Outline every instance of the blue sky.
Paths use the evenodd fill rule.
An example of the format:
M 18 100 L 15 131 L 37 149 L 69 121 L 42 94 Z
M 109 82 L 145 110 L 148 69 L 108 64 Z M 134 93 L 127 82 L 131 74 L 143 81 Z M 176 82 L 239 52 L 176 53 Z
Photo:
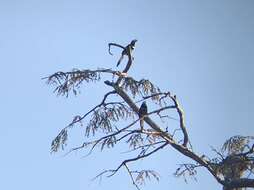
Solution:
M 1 84 L 0 103 L 1 125 L 0 142 L 2 146 L 0 161 L 0 189 L 60 189 L 64 190 L 71 189 L 79 190 L 84 189 L 94 190 L 118 188 L 124 189 L 135 189 L 125 171 L 121 171 L 113 178 L 105 178 L 99 183 L 90 180 L 103 169 L 112 168 L 119 164 L 123 155 L 119 155 L 120 147 L 115 151 L 96 152 L 89 157 L 82 159 L 82 153 L 71 154 L 65 157 L 63 152 L 50 155 L 50 142 L 64 126 L 69 123 L 73 115 L 84 113 L 100 100 L 105 90 L 99 85 L 87 85 L 79 96 L 70 98 L 56 97 L 41 78 L 59 70 L 68 71 L 74 68 L 88 68 L 107 67 L 115 69 L 116 57 L 108 56 L 106 43 L 114 41 L 125 45 L 134 38 L 138 39 L 135 55 L 134 67 L 128 73 L 138 79 L 147 78 L 165 90 L 169 90 L 177 95 L 185 111 L 187 126 L 194 149 L 199 153 L 211 154 L 210 146 L 219 147 L 229 137 L 235 135 L 253 135 L 254 97 L 253 79 L 254 69 L 254 1 L 219 0 L 209 1 L 205 0 L 173 1 L 169 0 L 151 1 L 140 0 L 118 1 L 114 0 L 102 1 L 33 0 L 13 1 L 0 0 L 0 57 L 1 71 L 0 78 Z M 172 174 L 180 163 L 188 160 L 169 148 L 154 156 L 138 163 L 140 167 L 151 167 L 161 173 L 161 183 L 149 182 L 142 189 L 196 189 L 205 185 L 208 190 L 221 189 L 220 185 L 204 170 L 199 170 L 198 182 L 190 181 L 187 185 L 182 178 L 175 178 Z M 74 129 L 68 148 L 83 141 L 79 129 Z

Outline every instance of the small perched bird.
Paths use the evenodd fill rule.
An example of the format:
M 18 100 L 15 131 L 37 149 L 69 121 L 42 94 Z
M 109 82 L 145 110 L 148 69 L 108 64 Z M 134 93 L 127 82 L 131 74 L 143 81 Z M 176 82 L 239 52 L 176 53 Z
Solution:
M 130 51 L 130 53 L 134 50 L 135 46 L 136 41 L 137 42 L 136 38 L 135 40 L 132 40 L 130 44 L 128 44 L 122 52 L 121 56 L 118 61 L 117 64 L 117 68 L 123 59 L 126 54 L 128 57 L 128 51 Z
M 143 130 L 144 124 L 144 116 L 147 115 L 147 108 L 146 101 L 144 101 L 141 105 L 139 109 L 138 113 L 140 120 L 140 124 L 141 130 Z

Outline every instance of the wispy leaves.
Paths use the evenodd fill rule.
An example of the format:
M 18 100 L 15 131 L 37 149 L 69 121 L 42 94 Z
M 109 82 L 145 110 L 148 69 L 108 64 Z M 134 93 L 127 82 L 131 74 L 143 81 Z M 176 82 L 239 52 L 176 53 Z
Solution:
M 117 141 L 116 136 L 112 135 L 114 136 L 110 136 L 102 141 L 101 146 L 101 152 L 105 147 L 109 148 L 113 148 Z
M 47 79 L 47 84 L 50 84 L 56 86 L 54 90 L 55 93 L 59 96 L 64 96 L 68 97 L 70 92 L 73 92 L 74 95 L 77 95 L 78 92 L 80 87 L 83 82 L 91 82 L 98 81 L 101 79 L 100 74 L 101 73 L 100 70 L 93 71 L 91 70 L 82 70 L 74 69 L 70 72 L 57 72 L 43 79 Z
M 66 129 L 63 129 L 52 142 L 51 145 L 51 152 L 57 152 L 60 148 L 63 149 L 64 149 L 64 148 L 66 145 L 68 137 L 68 134 Z
M 143 139 L 142 134 L 138 133 L 133 133 L 135 134 L 132 134 L 126 142 L 129 143 L 129 146 L 134 149 L 136 149 L 136 148 L 141 146 L 144 145 L 144 137 Z
M 222 147 L 222 152 L 228 152 L 226 153 L 230 155 L 233 154 L 237 154 L 242 153 L 247 147 L 248 149 L 248 145 L 252 139 L 253 141 L 254 139 L 254 137 L 252 136 L 242 136 L 238 135 L 230 138 L 226 141 Z
M 90 120 L 87 126 L 86 127 L 86 131 L 85 135 L 88 137 L 92 134 L 93 137 L 97 131 L 100 130 L 101 130 L 102 133 L 107 134 L 113 131 L 113 122 L 117 122 L 121 119 L 126 119 L 133 116 L 135 114 L 134 113 L 129 107 L 124 104 L 118 103 L 107 106 L 103 106 L 95 110 L 94 111 Z
M 138 95 L 144 96 L 154 94 L 160 92 L 160 89 L 157 87 L 152 83 L 149 80 L 143 79 L 139 81 L 134 80 L 132 77 L 127 77 L 123 79 L 123 86 L 122 86 L 126 91 L 130 91 L 133 97 L 136 97 Z M 154 96 L 153 98 L 155 98 Z
M 91 136 L 96 136 L 97 132 L 104 134 L 108 134 L 113 132 L 115 129 L 113 124 L 123 119 L 127 119 L 134 116 L 134 113 L 129 107 L 122 103 L 116 102 L 115 103 L 111 102 L 112 103 L 107 103 L 103 104 L 96 109 L 92 112 L 91 113 L 90 119 L 85 127 L 85 135 L 88 139 Z M 57 152 L 61 147 L 63 150 L 67 143 L 67 138 L 68 134 L 67 131 L 68 127 L 73 127 L 75 122 L 76 123 L 80 123 L 82 127 L 83 125 L 84 127 L 82 120 L 85 119 L 80 116 L 75 116 L 73 120 L 70 125 L 62 130 L 52 142 L 51 149 L 52 152 Z M 106 138 L 101 142 L 102 144 L 101 148 L 108 147 L 114 147 L 112 146 L 116 143 L 114 135 L 111 137 Z M 82 147 L 88 147 L 86 146 L 92 143 L 90 143 L 85 146 Z
M 183 177 L 185 182 L 187 183 L 187 181 L 188 177 L 193 178 L 191 179 L 197 180 L 196 177 L 197 172 L 196 168 L 201 166 L 197 164 L 181 164 L 177 169 L 174 174 L 174 176 L 179 177 Z
M 137 175 L 135 179 L 135 182 L 139 185 L 144 185 L 147 179 L 151 181 L 152 179 L 156 179 L 154 180 L 159 181 L 160 179 L 160 177 L 158 173 L 153 170 L 141 170 L 143 171 L 134 172 L 132 173 L 137 173 Z

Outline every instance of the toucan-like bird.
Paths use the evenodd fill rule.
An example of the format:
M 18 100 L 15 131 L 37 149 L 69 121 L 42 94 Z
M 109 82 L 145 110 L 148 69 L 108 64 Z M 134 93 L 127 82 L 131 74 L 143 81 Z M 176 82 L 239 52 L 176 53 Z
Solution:
M 128 44 L 122 52 L 121 56 L 118 61 L 117 64 L 117 68 L 123 59 L 126 54 L 128 57 L 128 51 L 130 51 L 130 53 L 134 50 L 135 46 L 136 41 L 137 42 L 136 38 L 135 40 L 132 40 L 130 44 Z
M 140 120 L 140 124 L 141 130 L 143 130 L 144 124 L 144 116 L 147 115 L 147 109 L 148 111 L 147 107 L 146 102 L 145 100 L 141 105 L 139 109 L 138 113 Z

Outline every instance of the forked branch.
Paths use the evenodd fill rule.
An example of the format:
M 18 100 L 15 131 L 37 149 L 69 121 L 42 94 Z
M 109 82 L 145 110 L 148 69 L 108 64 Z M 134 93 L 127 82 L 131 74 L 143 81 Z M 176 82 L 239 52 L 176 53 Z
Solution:
M 91 117 L 86 127 L 85 133 L 85 137 L 89 138 L 91 133 L 95 140 L 84 141 L 81 146 L 71 149 L 68 153 L 80 149 L 89 147 L 88 156 L 97 147 L 101 147 L 101 151 L 105 147 L 112 148 L 116 143 L 125 141 L 129 146 L 129 150 L 138 153 L 136 157 L 130 158 L 123 161 L 116 169 L 104 171 L 95 178 L 109 173 L 108 177 L 112 176 L 123 167 L 126 169 L 134 185 L 139 189 L 137 182 L 145 176 L 149 178 L 150 175 L 157 179 L 157 175 L 151 170 L 133 171 L 129 169 L 129 164 L 150 156 L 168 145 L 177 151 L 194 161 L 194 164 L 182 164 L 174 175 L 179 176 L 187 173 L 193 177 L 196 173 L 196 168 L 201 167 L 206 168 L 215 179 L 225 187 L 230 188 L 254 187 L 254 179 L 244 178 L 242 177 L 245 171 L 250 171 L 253 175 L 254 161 L 254 143 L 249 143 L 254 137 L 248 137 L 236 136 L 229 139 L 222 148 L 221 152 L 214 149 L 219 158 L 209 159 L 205 156 L 200 156 L 193 151 L 188 144 L 190 144 L 187 130 L 185 125 L 184 112 L 179 103 L 177 97 L 169 92 L 163 92 L 146 78 L 138 81 L 128 75 L 127 73 L 132 65 L 133 59 L 130 43 L 127 47 L 114 43 L 109 43 L 108 48 L 109 54 L 113 55 L 110 48 L 113 46 L 123 49 L 122 56 L 128 56 L 128 61 L 122 72 L 109 69 L 81 70 L 75 69 L 70 72 L 57 72 L 42 79 L 47 79 L 47 83 L 56 85 L 55 92 L 59 95 L 63 95 L 67 97 L 71 91 L 76 95 L 79 88 L 83 82 L 101 81 L 101 73 L 119 76 L 115 82 L 107 80 L 104 83 L 108 86 L 113 88 L 113 90 L 105 94 L 100 103 L 91 109 L 82 116 L 75 116 L 71 123 L 63 129 L 53 141 L 50 149 L 55 153 L 62 145 L 62 149 L 66 145 L 66 141 L 68 136 L 67 129 L 72 127 L 77 123 L 82 123 L 89 115 Z M 161 126 L 156 123 L 152 119 L 151 115 L 156 115 L 162 118 L 167 116 L 163 115 L 168 109 L 174 109 L 177 113 L 179 117 L 179 128 L 183 135 L 183 143 L 179 143 L 174 135 L 175 132 L 171 134 Z M 127 126 L 118 128 L 115 123 L 121 120 L 132 119 L 138 116 L 139 108 L 136 103 L 144 100 L 148 100 L 160 106 L 160 108 L 149 112 L 148 114 L 141 118 L 136 119 Z M 148 123 L 149 129 L 140 128 L 135 124 L 141 119 Z M 108 102 L 108 97 L 114 94 L 118 95 L 122 102 Z M 141 100 L 136 101 L 136 97 L 141 97 Z M 238 176 L 232 175 L 238 172 Z M 100 130 L 99 137 L 97 131 Z M 101 138 L 100 134 L 104 134 Z

